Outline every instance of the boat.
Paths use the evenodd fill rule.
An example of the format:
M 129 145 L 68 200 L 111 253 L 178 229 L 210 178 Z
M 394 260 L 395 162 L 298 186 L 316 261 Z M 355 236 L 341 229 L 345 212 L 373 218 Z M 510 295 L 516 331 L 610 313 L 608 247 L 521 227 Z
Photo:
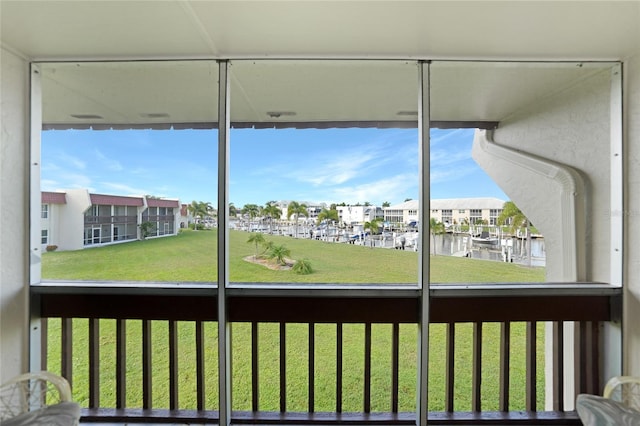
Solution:
M 499 237 L 493 236 L 487 231 L 482 231 L 479 236 L 472 236 L 472 240 L 473 244 L 484 246 L 489 246 L 498 245 L 500 241 Z

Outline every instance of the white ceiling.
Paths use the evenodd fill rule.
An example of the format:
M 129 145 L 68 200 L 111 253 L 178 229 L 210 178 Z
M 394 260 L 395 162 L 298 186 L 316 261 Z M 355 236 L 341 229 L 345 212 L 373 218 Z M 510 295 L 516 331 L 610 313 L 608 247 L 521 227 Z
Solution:
M 640 1 L 497 2 L 427 1 L 200 1 L 180 0 L 158 1 L 0 1 L 1 47 L 32 61 L 253 58 L 262 59 L 277 58 L 511 60 L 593 61 L 620 60 L 640 50 Z M 331 123 L 371 120 L 388 122 L 416 121 L 409 113 L 417 110 L 415 64 L 402 61 L 389 65 L 367 63 L 367 67 L 351 62 L 299 62 L 279 63 L 269 62 L 234 62 L 231 69 L 232 119 L 236 121 L 268 126 L 278 122 Z M 192 126 L 215 122 L 216 105 L 211 102 L 217 80 L 215 62 L 179 63 L 60 64 L 43 66 L 44 121 L 51 126 L 188 124 Z M 438 121 L 499 121 L 540 98 L 556 93 L 603 68 L 591 64 L 547 65 L 435 62 L 432 67 L 432 119 Z M 267 112 L 295 112 L 271 118 Z M 76 118 L 83 114 L 103 117 L 99 119 Z
M 148 1 L 93 0 L 77 1 L 44 1 L 2 0 L 0 4 L 2 45 L 34 59 L 76 59 L 222 57 L 388 57 L 438 59 L 511 59 L 618 60 L 638 50 L 640 41 L 640 3 L 636 1 L 402 1 L 194 1 L 188 0 Z

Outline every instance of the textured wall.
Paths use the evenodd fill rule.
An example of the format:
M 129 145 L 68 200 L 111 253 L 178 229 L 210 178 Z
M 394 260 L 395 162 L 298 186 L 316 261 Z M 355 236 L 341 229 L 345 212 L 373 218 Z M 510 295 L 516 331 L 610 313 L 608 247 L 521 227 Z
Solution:
M 28 63 L 3 48 L 0 52 L 1 91 L 0 106 L 1 110 L 0 169 L 0 242 L 0 351 L 2 358 L 0 365 L 0 382 L 4 382 L 13 376 L 26 370 L 28 366 L 28 311 L 27 307 L 28 279 L 28 263 L 26 258 L 28 250 L 28 198 L 29 194 L 27 174 L 28 134 L 28 78 L 29 74 Z
M 586 206 L 586 248 L 587 268 L 582 280 L 609 282 L 609 271 L 610 223 L 609 219 L 610 169 L 610 97 L 611 87 L 610 70 L 605 69 L 556 95 L 519 112 L 501 123 L 500 128 L 495 131 L 494 138 L 496 143 L 571 167 L 582 174 L 587 195 Z M 527 176 L 509 176 L 511 193 L 506 194 L 515 200 L 527 198 L 537 211 L 530 216 L 557 218 L 559 206 L 558 200 L 549 200 L 550 192 L 546 182 L 522 180 Z M 558 233 L 550 232 L 557 224 L 547 223 L 542 219 L 534 223 L 545 236 L 547 256 L 547 280 L 554 281 L 564 279 L 560 266 L 553 260 L 563 258 L 558 251 L 560 245 Z

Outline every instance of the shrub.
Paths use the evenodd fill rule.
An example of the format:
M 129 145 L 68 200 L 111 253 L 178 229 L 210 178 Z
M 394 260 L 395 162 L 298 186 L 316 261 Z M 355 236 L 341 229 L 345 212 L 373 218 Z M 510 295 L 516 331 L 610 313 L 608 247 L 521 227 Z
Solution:
M 297 260 L 295 264 L 293 265 L 292 269 L 295 273 L 303 275 L 310 274 L 313 272 L 311 265 L 311 262 L 307 259 L 300 259 L 302 260 Z
M 57 250 L 58 246 L 56 245 L 47 245 L 46 247 L 46 251 L 48 252 L 52 252 L 56 250 Z

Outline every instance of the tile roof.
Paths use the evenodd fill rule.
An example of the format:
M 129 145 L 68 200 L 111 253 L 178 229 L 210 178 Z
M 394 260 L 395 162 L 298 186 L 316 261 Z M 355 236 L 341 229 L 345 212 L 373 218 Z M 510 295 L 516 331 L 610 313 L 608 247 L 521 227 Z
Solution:
M 135 206 L 140 207 L 144 205 L 143 198 L 141 197 L 113 196 L 115 195 L 90 194 L 91 202 L 94 205 L 104 205 L 127 206 Z
M 62 192 L 49 192 L 41 191 L 41 202 L 44 204 L 66 204 L 66 194 Z
M 176 208 L 180 207 L 179 201 L 177 200 L 162 199 L 154 198 L 147 198 L 147 205 L 150 207 L 163 207 Z

